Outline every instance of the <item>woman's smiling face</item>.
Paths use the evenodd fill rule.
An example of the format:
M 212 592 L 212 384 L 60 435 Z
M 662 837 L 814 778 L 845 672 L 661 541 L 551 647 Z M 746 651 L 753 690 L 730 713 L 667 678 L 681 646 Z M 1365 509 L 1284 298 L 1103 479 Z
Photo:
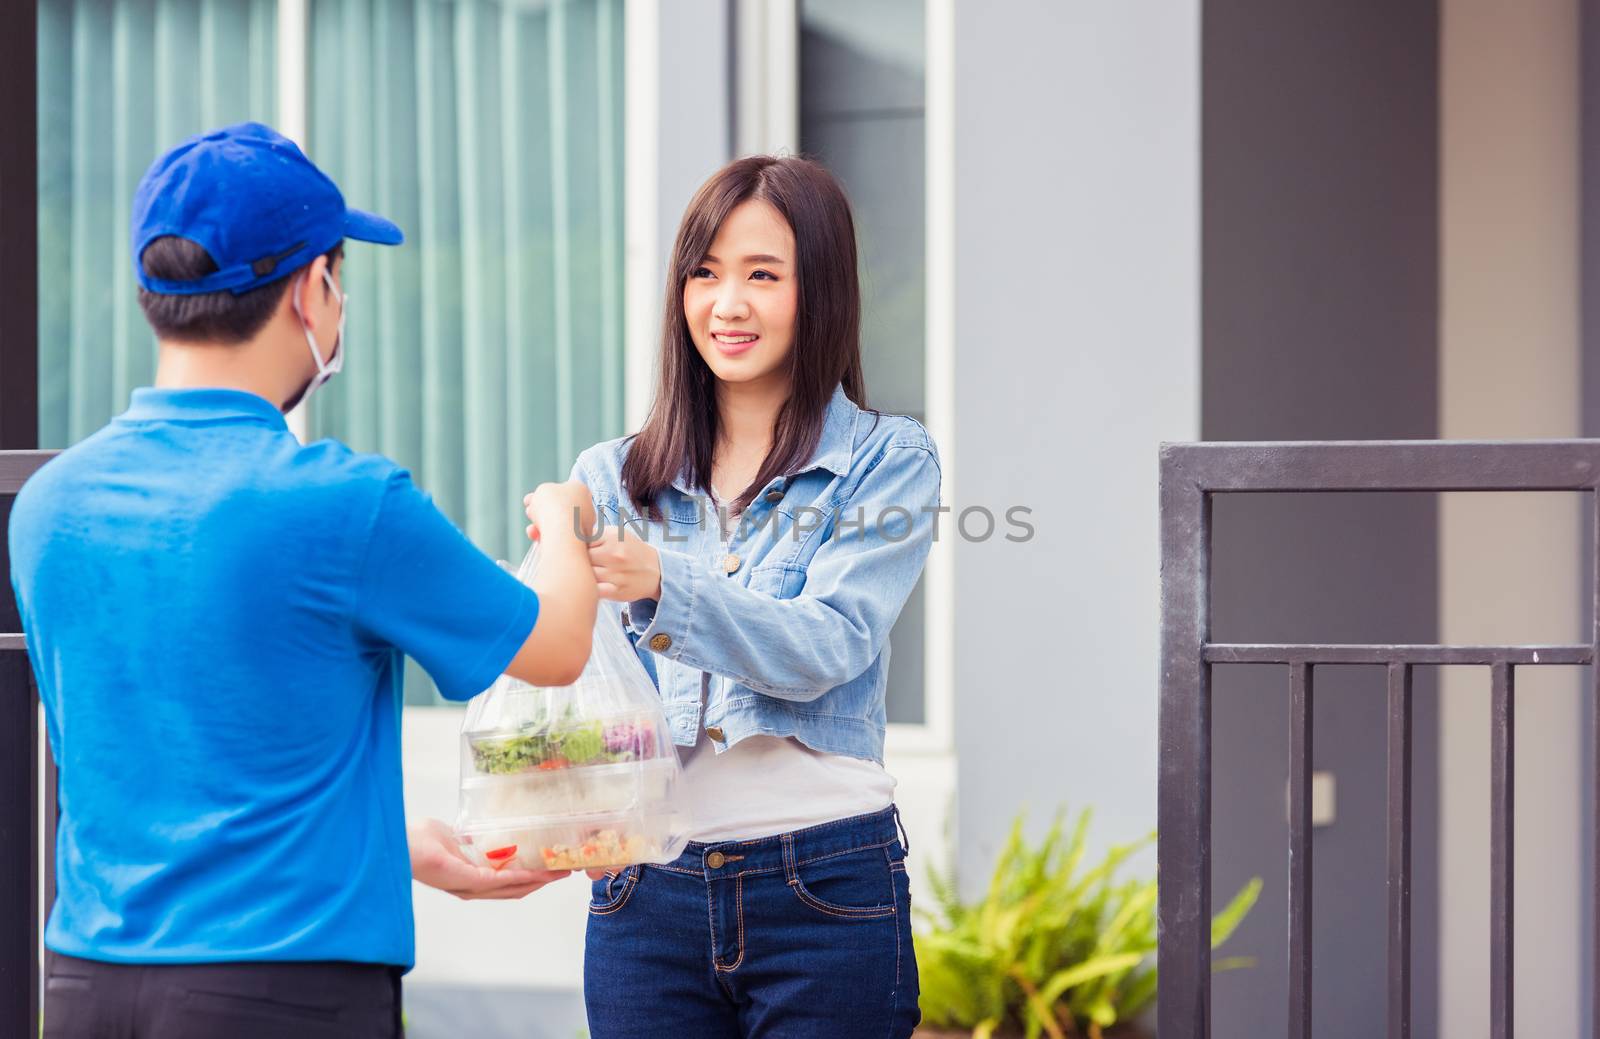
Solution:
M 751 383 L 788 377 L 786 362 L 794 341 L 798 301 L 794 235 L 788 223 L 771 204 L 758 200 L 747 200 L 734 208 L 721 225 L 707 253 L 689 275 L 683 288 L 683 311 L 690 334 L 699 355 L 719 380 L 728 383 Z

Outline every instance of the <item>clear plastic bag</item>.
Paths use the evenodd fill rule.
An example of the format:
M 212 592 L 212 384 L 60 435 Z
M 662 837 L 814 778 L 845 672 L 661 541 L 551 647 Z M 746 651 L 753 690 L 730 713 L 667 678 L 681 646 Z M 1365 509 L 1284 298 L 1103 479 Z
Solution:
M 462 729 L 460 802 L 455 830 L 470 858 L 497 868 L 513 865 L 534 869 L 585 869 L 647 862 L 670 863 L 687 844 L 678 796 L 682 771 L 657 691 L 622 629 L 619 604 L 602 599 L 598 605 L 591 657 L 578 681 L 567 687 L 538 687 L 505 675 L 469 703 Z M 530 583 L 539 559 L 536 544 L 516 572 L 519 579 Z

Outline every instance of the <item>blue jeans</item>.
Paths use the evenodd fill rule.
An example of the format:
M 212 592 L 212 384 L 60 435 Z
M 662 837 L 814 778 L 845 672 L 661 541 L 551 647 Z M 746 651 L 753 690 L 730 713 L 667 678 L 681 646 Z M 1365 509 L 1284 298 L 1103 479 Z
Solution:
M 874 814 L 841 820 L 769 838 L 711 844 L 693 843 L 671 864 L 632 866 L 594 882 L 587 936 L 584 989 L 591 1039 L 906 1039 L 919 1021 L 917 968 L 911 939 L 909 886 L 896 810 L 892 808 Z

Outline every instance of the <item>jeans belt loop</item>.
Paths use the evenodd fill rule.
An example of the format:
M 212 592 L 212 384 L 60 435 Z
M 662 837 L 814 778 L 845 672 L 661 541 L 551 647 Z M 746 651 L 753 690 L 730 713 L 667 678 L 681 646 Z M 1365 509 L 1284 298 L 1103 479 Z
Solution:
M 796 883 L 798 875 L 795 850 L 792 834 L 787 833 L 782 835 L 780 839 L 785 872 L 785 878 L 787 883 L 792 886 Z

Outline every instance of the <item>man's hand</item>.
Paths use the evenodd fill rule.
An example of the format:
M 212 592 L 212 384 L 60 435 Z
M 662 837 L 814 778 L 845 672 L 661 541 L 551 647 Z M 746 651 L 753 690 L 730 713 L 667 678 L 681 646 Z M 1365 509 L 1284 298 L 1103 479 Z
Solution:
M 519 899 L 553 881 L 568 875 L 568 871 L 535 871 L 509 868 L 497 870 L 475 864 L 466 857 L 449 826 L 441 820 L 429 818 L 407 822 L 412 874 L 416 880 L 462 899 Z
M 589 560 L 594 572 L 598 594 L 605 599 L 626 602 L 645 599 L 659 599 L 661 594 L 661 572 L 659 551 L 634 532 L 620 526 L 601 529 L 588 546 Z
M 599 602 L 585 541 L 595 523 L 595 510 L 589 489 L 580 481 L 542 484 L 525 497 L 524 504 L 530 523 L 527 534 L 540 544 L 540 558 L 530 583 L 542 603 L 536 623 L 504 672 L 536 686 L 559 687 L 572 684 L 582 675 L 590 655 Z
M 530 523 L 526 531 L 530 539 L 537 540 L 541 528 L 563 533 L 570 530 L 578 537 L 586 537 L 594 530 L 597 520 L 590 490 L 580 481 L 573 480 L 565 482 L 541 484 L 524 498 L 525 511 Z

